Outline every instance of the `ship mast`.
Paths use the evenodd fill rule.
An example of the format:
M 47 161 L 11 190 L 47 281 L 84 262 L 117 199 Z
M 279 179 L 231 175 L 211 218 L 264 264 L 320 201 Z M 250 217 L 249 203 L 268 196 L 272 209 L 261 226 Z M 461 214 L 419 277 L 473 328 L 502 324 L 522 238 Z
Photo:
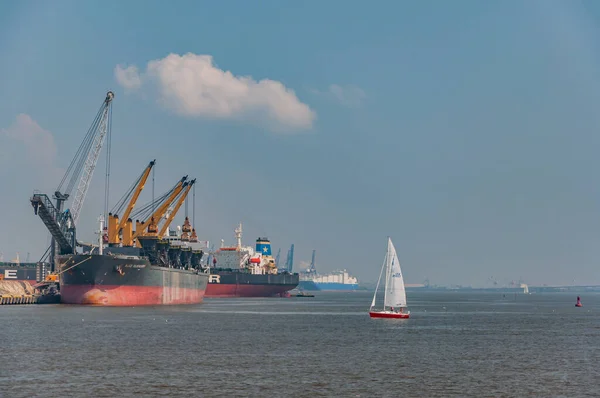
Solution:
M 238 228 L 235 229 L 235 233 L 237 244 L 237 249 L 240 250 L 242 246 L 241 242 L 242 234 L 242 223 L 240 223 L 238 227 Z
M 99 238 L 98 244 L 99 244 L 98 254 L 101 255 L 103 255 L 103 242 L 104 222 L 104 217 L 102 215 L 98 218 L 100 228 L 98 232 Z
M 170 205 L 162 218 L 166 221 L 170 218 L 173 211 L 173 207 L 171 206 Z M 163 237 L 168 237 L 170 236 L 170 232 L 167 224 L 167 227 L 164 233 L 163 232 Z

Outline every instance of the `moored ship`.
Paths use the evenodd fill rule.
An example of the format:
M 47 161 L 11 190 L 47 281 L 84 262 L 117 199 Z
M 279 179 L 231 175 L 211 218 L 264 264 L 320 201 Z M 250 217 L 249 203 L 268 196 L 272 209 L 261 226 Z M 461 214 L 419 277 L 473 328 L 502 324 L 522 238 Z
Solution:
M 197 304 L 202 302 L 208 281 L 208 274 L 201 269 L 199 262 L 179 263 L 172 262 L 174 249 L 165 245 L 161 248 L 145 247 L 136 254 L 122 254 L 111 252 L 111 248 L 106 248 L 109 254 L 83 254 L 59 256 L 58 261 L 62 274 L 60 280 L 61 302 L 67 304 L 114 306 L 169 305 L 178 304 Z
M 201 266 L 202 252 L 185 243 L 177 244 L 162 238 L 196 181 L 187 181 L 187 176 L 183 177 L 171 190 L 155 199 L 134 213 L 133 210 L 155 163 L 151 161 L 129 190 L 108 214 L 110 161 L 106 162 L 105 201 L 105 212 L 100 218 L 98 244 L 86 244 L 77 240 L 78 221 L 105 138 L 111 138 L 111 112 L 114 93 L 109 90 L 83 141 L 52 197 L 35 191 L 30 199 L 35 214 L 39 216 L 52 236 L 52 242 L 47 251 L 51 270 L 50 280 L 59 282 L 62 303 L 116 306 L 184 304 L 196 304 L 203 300 L 208 280 L 207 270 Z M 191 241 L 195 234 L 189 223 L 186 212 L 187 239 Z M 70 197 L 69 208 L 63 209 Z M 110 160 L 110 144 L 106 157 Z M 107 218 L 107 228 L 103 225 Z
M 212 260 L 209 283 L 207 288 L 206 297 L 220 298 L 231 297 L 269 297 L 282 295 L 298 286 L 300 276 L 296 273 L 280 272 L 272 255 L 270 239 L 264 237 L 258 238 L 254 249 L 250 246 L 242 246 L 242 227 L 241 223 L 235 231 L 236 241 L 236 246 L 222 246 L 212 254 Z
M 358 281 L 356 277 L 351 276 L 346 270 L 339 270 L 331 272 L 327 274 L 318 274 L 316 270 L 315 259 L 316 250 L 313 250 L 311 265 L 306 271 L 301 273 L 300 277 L 299 288 L 308 291 L 354 291 L 359 289 Z
M 204 251 L 192 248 L 193 243 L 196 239 L 196 232 L 192 229 L 187 216 L 184 225 L 185 234 L 179 242 L 163 238 L 172 220 L 186 198 L 196 180 L 186 181 L 187 177 L 183 177 L 170 191 L 160 197 L 159 202 L 144 206 L 144 210 L 156 208 L 145 222 L 136 221 L 136 233 L 132 229 L 132 221 L 129 217 L 134 206 L 128 206 L 123 219 L 119 220 L 117 213 L 122 209 L 120 205 L 116 206 L 115 213 L 109 213 L 108 227 L 105 233 L 101 220 L 100 238 L 97 247 L 89 247 L 86 254 L 66 254 L 57 257 L 61 276 L 60 280 L 61 302 L 69 304 L 116 306 L 164 305 L 183 304 L 197 304 L 203 301 L 208 281 L 208 270 L 200 265 Z M 148 166 L 137 183 L 138 189 L 142 189 L 154 161 Z M 130 202 L 137 199 L 136 190 L 132 190 Z M 159 229 L 158 224 L 154 220 L 166 219 Z M 173 204 L 175 209 L 168 209 Z

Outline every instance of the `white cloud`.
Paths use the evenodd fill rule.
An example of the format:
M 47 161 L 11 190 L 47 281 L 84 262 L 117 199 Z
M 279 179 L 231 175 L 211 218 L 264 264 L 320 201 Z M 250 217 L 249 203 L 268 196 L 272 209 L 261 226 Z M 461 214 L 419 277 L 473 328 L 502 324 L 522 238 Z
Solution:
M 362 105 L 366 98 L 365 92 L 360 87 L 353 85 L 349 85 L 343 86 L 335 84 L 331 84 L 326 91 L 322 91 L 314 89 L 309 90 L 315 94 L 328 97 L 334 100 L 344 106 L 351 108 L 356 108 Z
M 140 88 L 142 83 L 139 74 L 137 66 L 132 66 L 124 67 L 120 65 L 117 65 L 114 71 L 116 79 L 119 84 L 126 89 L 133 90 Z
M 29 159 L 45 166 L 54 165 L 56 160 L 57 150 L 53 135 L 48 131 L 39 126 L 28 114 L 18 114 L 12 125 L 4 129 L 0 129 L 0 136 L 22 144 L 25 149 L 25 154 Z
M 311 128 L 316 118 L 315 112 L 299 100 L 293 91 L 278 81 L 267 79 L 257 81 L 248 76 L 235 76 L 232 72 L 219 69 L 213 62 L 212 56 L 189 53 L 184 55 L 170 54 L 164 58 L 148 62 L 145 72 L 140 74 L 135 66 L 116 66 L 115 75 L 118 82 L 127 89 L 139 88 L 148 84 L 157 89 L 158 100 L 161 105 L 183 116 L 243 120 L 266 125 L 274 130 L 307 129 Z
M 36 189 L 51 195 L 65 172 L 58 165 L 57 147 L 53 134 L 39 125 L 32 117 L 26 114 L 19 114 L 9 126 L 0 126 L 0 182 L 8 194 L 3 198 L 2 207 L 14 210 L 4 213 L 3 222 L 11 227 L 0 230 L 0 239 L 6 248 L 11 248 L 11 253 L 5 252 L 5 257 L 13 258 L 18 250 L 23 261 L 31 253 L 30 261 L 37 261 L 49 244 L 49 233 L 32 209 L 29 198 Z
M 335 84 L 329 85 L 329 91 L 342 105 L 350 107 L 357 107 L 361 105 L 365 99 L 366 95 L 364 91 L 360 88 L 356 86 L 351 85 L 343 87 Z
M 35 189 L 54 189 L 65 171 L 58 166 L 57 147 L 52 133 L 42 127 L 27 114 L 19 114 L 11 125 L 6 128 L 0 128 L 0 177 L 4 183 L 17 184 L 13 189 L 18 189 L 17 185 L 29 191 Z M 23 184 L 16 182 L 24 178 Z M 13 181 L 14 177 L 18 180 Z

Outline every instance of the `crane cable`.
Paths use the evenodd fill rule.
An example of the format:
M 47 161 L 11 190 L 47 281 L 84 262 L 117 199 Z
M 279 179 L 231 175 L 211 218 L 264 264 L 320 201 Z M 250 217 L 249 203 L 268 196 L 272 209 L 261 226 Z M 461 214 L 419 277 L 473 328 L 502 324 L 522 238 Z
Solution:
M 192 189 L 193 189 L 193 193 L 192 208 L 192 228 L 196 229 L 195 222 L 195 206 L 196 198 L 195 200 L 196 195 L 196 191 L 195 193 L 196 188 L 194 187 L 196 186 L 195 183 Z M 187 215 L 187 209 L 186 211 L 186 217 Z
M 104 101 L 85 136 L 60 183 L 56 191 L 61 191 L 64 184 L 71 173 L 73 172 L 64 193 L 70 195 L 80 175 L 88 155 L 98 129 L 98 126 L 103 115 L 106 104 Z
M 56 274 L 58 276 L 67 271 L 91 259 L 93 257 L 91 256 L 90 256 L 85 259 L 79 262 L 68 268 L 61 271 Z M 73 260 L 71 258 L 65 262 L 65 265 L 67 265 L 68 261 L 69 261 Z
M 136 188 L 139 184 L 142 178 L 144 173 L 142 173 L 139 177 L 130 187 L 122 197 L 115 205 L 111 211 L 112 214 L 116 215 L 121 214 L 124 209 L 126 205 L 130 200 Z

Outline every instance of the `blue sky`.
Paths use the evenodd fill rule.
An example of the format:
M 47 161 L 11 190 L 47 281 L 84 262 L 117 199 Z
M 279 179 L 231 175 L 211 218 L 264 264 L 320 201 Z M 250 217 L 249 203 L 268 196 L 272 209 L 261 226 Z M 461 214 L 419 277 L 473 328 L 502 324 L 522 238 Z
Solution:
M 160 2 L 156 1 L 6 1 L 0 3 L 0 185 L 5 188 L 0 203 L 4 210 L 0 249 L 6 261 L 17 252 L 39 258 L 49 237 L 27 202 L 33 188 L 53 192 L 108 90 L 114 90 L 111 198 L 114 204 L 149 161 L 156 158 L 156 191 L 163 192 L 185 173 L 197 178 L 196 223 L 201 237 L 217 242 L 222 238 L 231 243 L 236 223 L 244 222 L 244 240 L 251 244 L 258 235 L 267 235 L 284 256 L 291 242 L 296 244 L 296 265 L 317 250 L 317 266 L 322 272 L 344 267 L 362 280 L 376 280 L 384 254 L 387 234 L 393 238 L 408 282 L 454 283 L 480 285 L 522 279 L 529 283 L 600 283 L 600 209 L 597 179 L 600 117 L 599 40 L 600 5 L 590 1 L 417 2 L 383 1 L 368 6 L 362 1 L 295 2 L 197 1 Z M 80 239 L 91 240 L 103 204 L 104 160 L 100 161 L 84 207 L 79 228 Z M 116 66 L 124 69 L 135 65 L 140 86 L 131 88 L 132 79 L 117 81 Z M 207 102 L 198 102 L 199 86 L 208 90 Z M 203 75 L 198 67 L 232 75 Z

